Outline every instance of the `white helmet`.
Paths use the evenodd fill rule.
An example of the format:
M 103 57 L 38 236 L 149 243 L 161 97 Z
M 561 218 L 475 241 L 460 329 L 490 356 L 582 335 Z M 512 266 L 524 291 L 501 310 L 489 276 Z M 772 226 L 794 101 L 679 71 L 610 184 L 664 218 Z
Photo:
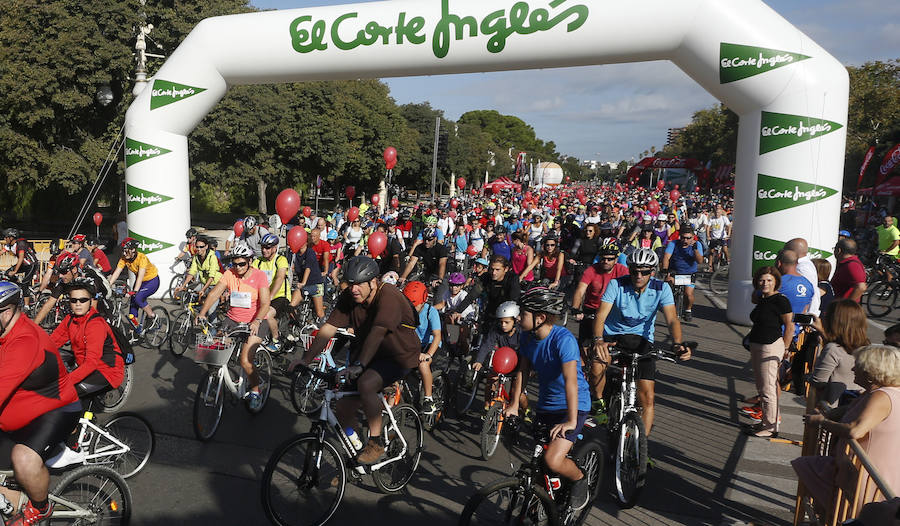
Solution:
M 236 243 L 231 250 L 231 258 L 252 258 L 254 254 L 253 250 L 249 246 L 244 243 Z
M 627 261 L 629 267 L 657 267 L 659 260 L 657 255 L 651 248 L 641 248 L 634 251 L 628 256 Z
M 496 316 L 498 319 L 503 318 L 515 318 L 519 316 L 520 312 L 520 308 L 517 302 L 512 301 L 508 301 L 500 304 L 497 309 Z

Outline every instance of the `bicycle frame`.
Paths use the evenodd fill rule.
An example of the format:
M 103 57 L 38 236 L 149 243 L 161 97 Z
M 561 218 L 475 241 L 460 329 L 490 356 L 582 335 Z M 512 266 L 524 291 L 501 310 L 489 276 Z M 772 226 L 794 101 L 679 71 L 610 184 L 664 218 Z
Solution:
M 127 453 L 131 448 L 106 430 L 98 426 L 92 421 L 93 413 L 87 411 L 79 420 L 80 430 L 78 440 L 79 447 L 84 451 L 87 450 L 92 438 L 88 433 L 97 433 L 101 435 L 111 443 L 100 447 L 94 454 L 88 453 L 82 459 L 82 463 L 92 460 Z
M 52 517 L 56 519 L 90 519 L 94 517 L 95 513 L 76 504 L 68 500 L 59 497 L 51 493 L 48 493 L 48 499 L 55 504 L 60 504 L 64 508 L 53 512 Z M 13 470 L 0 470 L 0 486 L 8 486 L 8 480 L 15 480 Z M 0 517 L 4 525 L 7 524 L 8 517 Z M 66 509 L 71 510 L 73 511 L 66 511 Z

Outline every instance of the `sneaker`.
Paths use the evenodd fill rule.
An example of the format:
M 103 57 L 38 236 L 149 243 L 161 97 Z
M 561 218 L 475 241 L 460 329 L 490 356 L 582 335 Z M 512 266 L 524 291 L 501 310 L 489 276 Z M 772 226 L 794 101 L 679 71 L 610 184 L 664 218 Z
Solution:
M 384 456 L 385 448 L 371 439 L 370 438 L 357 457 L 357 461 L 362 464 L 373 464 Z
M 757 405 L 752 405 L 750 406 L 744 406 L 740 408 L 740 413 L 747 415 L 752 415 L 761 412 L 761 406 Z
M 154 316 L 149 319 L 151 320 L 148 325 L 144 330 L 145 331 L 151 331 L 157 328 L 159 324 L 159 321 L 157 317 L 158 316 Z
M 275 353 L 279 352 L 280 350 L 280 346 L 278 341 L 277 340 L 273 340 L 268 342 L 268 343 L 264 345 L 264 348 L 270 352 Z
M 685 310 L 683 314 L 683 320 L 686 322 L 690 322 L 692 319 L 692 311 L 690 310 Z
M 257 411 L 262 407 L 262 399 L 261 395 L 257 392 L 251 391 L 249 395 L 248 405 L 250 410 Z
M 425 397 L 422 406 L 422 413 L 428 415 L 435 413 L 435 405 L 433 399 L 430 397 Z
M 18 513 L 12 516 L 5 524 L 11 526 L 29 526 L 36 525 L 49 518 L 52 514 L 54 506 L 52 501 L 48 503 L 46 509 L 42 511 L 37 510 L 30 501 L 29 501 L 23 509 Z
M 588 478 L 586 475 L 572 484 L 570 495 L 570 504 L 574 510 L 581 510 L 590 502 L 590 489 L 588 485 Z
M 77 452 L 68 447 L 64 444 L 60 444 L 58 453 L 45 462 L 48 467 L 57 469 L 76 464 L 81 464 L 84 460 L 84 453 Z

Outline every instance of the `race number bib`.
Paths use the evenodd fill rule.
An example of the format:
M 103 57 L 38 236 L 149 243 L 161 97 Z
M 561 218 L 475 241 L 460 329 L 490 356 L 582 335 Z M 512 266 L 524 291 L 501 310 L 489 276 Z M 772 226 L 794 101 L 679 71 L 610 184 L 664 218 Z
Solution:
M 251 308 L 251 293 L 245 292 L 233 291 L 230 297 L 230 301 L 231 307 L 240 308 Z

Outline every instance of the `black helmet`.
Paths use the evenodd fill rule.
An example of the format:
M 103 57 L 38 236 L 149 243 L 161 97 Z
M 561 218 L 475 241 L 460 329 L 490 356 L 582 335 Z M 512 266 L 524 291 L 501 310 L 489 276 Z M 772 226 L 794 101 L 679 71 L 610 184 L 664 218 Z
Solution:
M 13 228 L 8 228 L 3 231 L 4 238 L 5 237 L 19 238 L 19 232 L 17 229 Z
M 535 287 L 523 293 L 519 300 L 519 304 L 522 309 L 534 313 L 544 313 L 554 315 L 558 315 L 562 314 L 565 308 L 564 294 L 546 287 Z
M 436 229 L 434 228 L 429 227 L 424 229 L 423 228 L 422 235 L 423 240 L 428 240 L 433 239 L 437 237 Z
M 190 228 L 185 232 L 185 237 L 188 239 L 197 235 L 198 231 L 194 228 Z
M 497 225 L 495 229 L 495 233 L 498 234 L 503 235 L 501 234 L 506 234 L 506 227 L 502 225 Z
M 122 241 L 121 246 L 122 249 L 137 249 L 139 245 L 139 241 L 131 237 L 127 237 L 126 239 Z
M 86 290 L 92 298 L 96 293 L 96 289 L 93 279 L 82 277 L 76 277 L 73 281 L 65 285 L 64 289 L 67 294 L 74 290 Z
M 346 263 L 344 267 L 342 280 L 350 285 L 368 282 L 380 275 L 380 270 L 376 261 L 369 257 L 365 256 L 357 256 L 352 258 Z
M 599 255 L 604 256 L 616 256 L 620 253 L 619 248 L 616 244 L 612 243 L 607 243 L 601 247 L 598 251 Z

